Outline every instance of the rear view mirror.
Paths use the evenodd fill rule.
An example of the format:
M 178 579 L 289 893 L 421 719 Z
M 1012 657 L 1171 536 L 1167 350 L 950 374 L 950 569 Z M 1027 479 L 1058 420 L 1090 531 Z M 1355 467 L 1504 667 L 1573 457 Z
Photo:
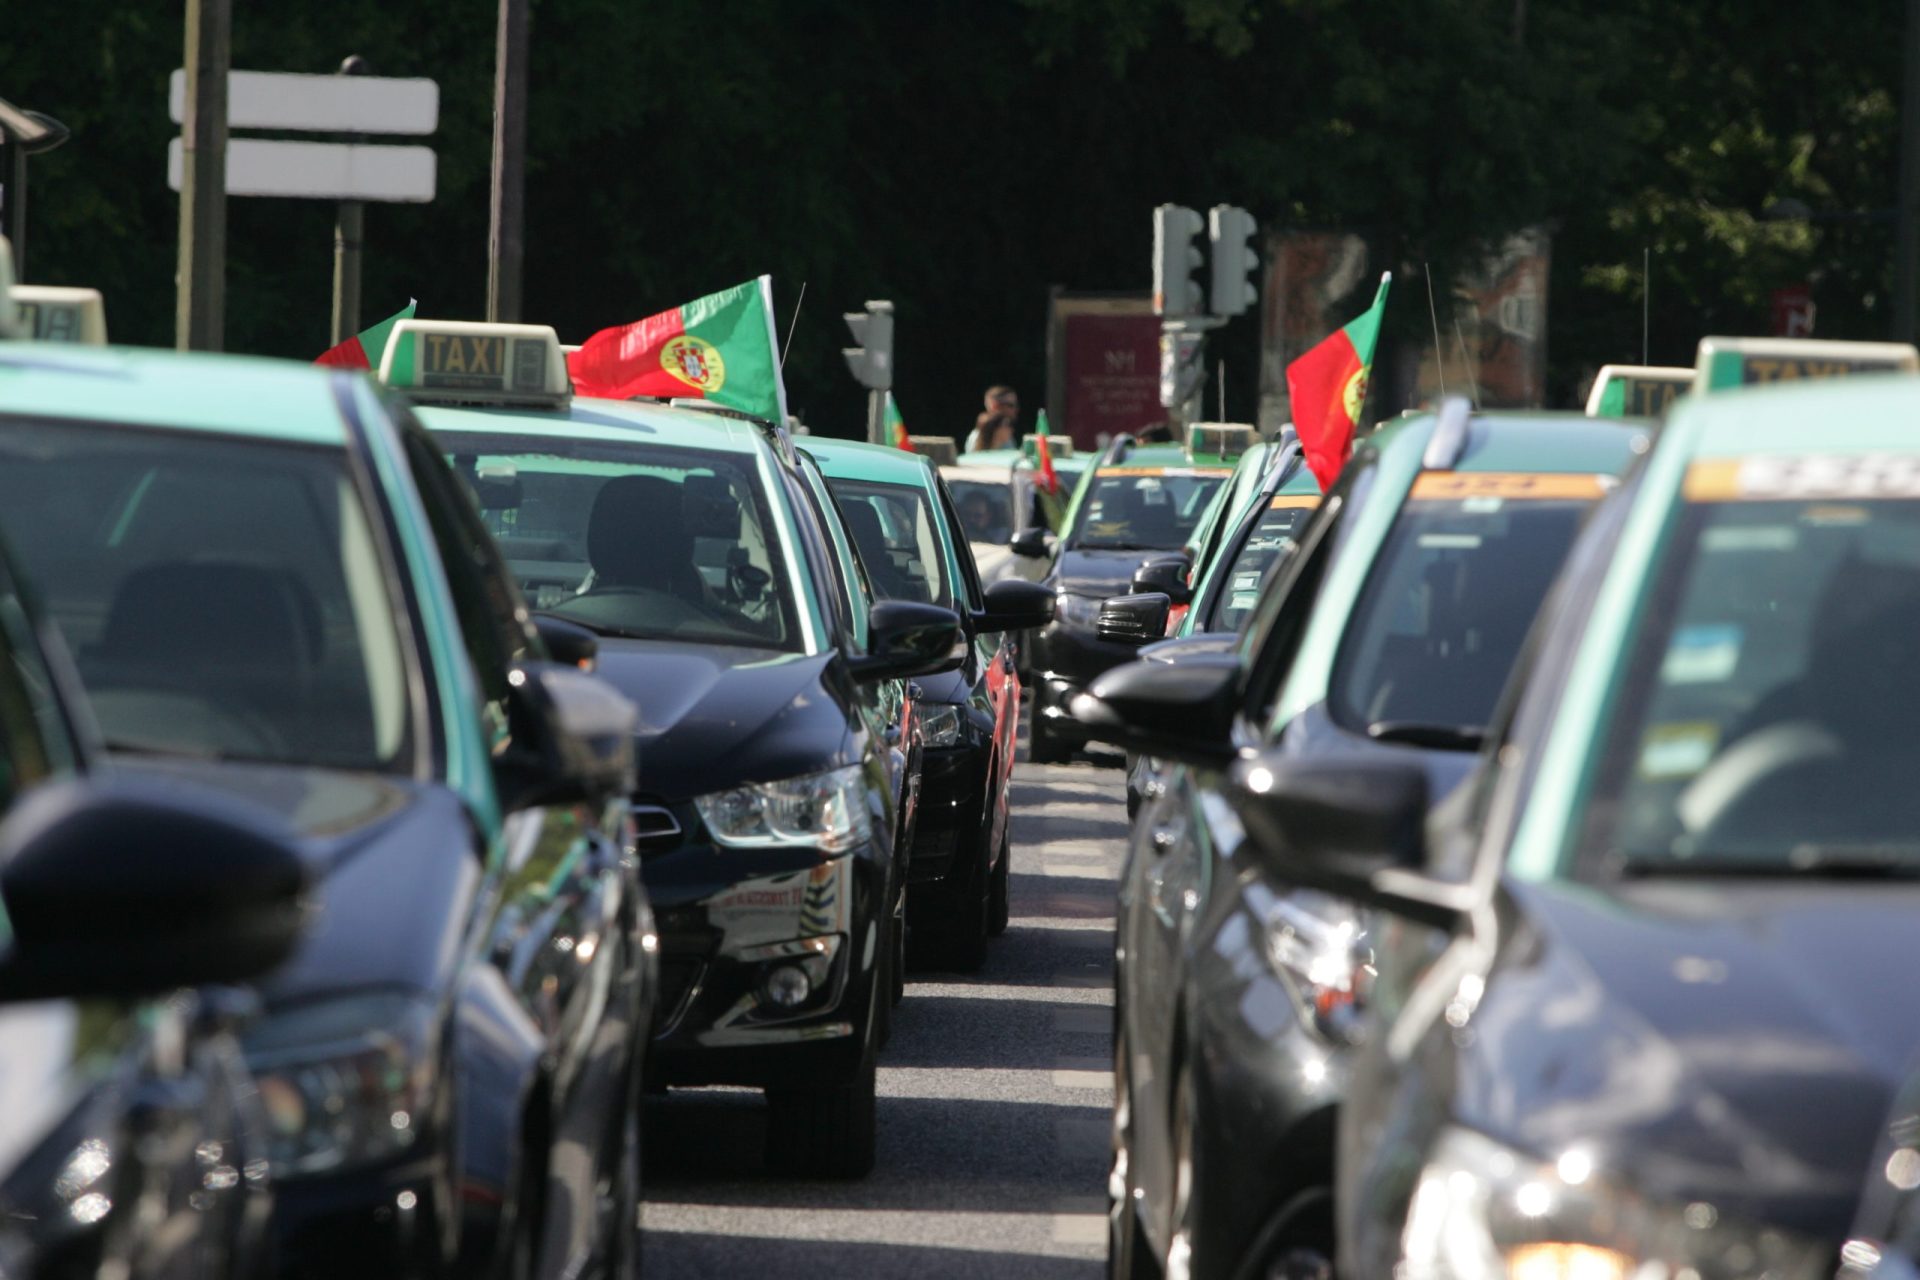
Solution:
M 723 477 L 703 475 L 689 475 L 684 478 L 681 490 L 682 511 L 685 527 L 693 536 L 734 540 L 740 536 L 742 509 L 729 484 Z
M 261 977 L 292 955 L 301 934 L 309 875 L 290 834 L 275 818 L 227 794 L 199 790 L 179 783 L 125 777 L 49 784 L 27 793 L 0 825 L 0 894 L 14 929 L 11 946 L 0 960 L 0 999 L 125 998 L 202 984 L 240 984 Z
M 1038 527 L 1024 529 L 1010 541 L 1009 546 L 1013 554 L 1026 558 L 1045 558 L 1050 554 L 1045 529 Z
M 509 721 L 511 744 L 496 760 L 495 773 L 503 809 L 514 811 L 545 804 L 600 803 L 631 792 L 634 785 L 634 737 L 639 715 L 633 703 L 598 678 L 558 662 L 524 662 L 510 670 Z
M 1056 601 L 1053 591 L 1037 583 L 1018 578 L 1005 578 L 988 585 L 984 593 L 984 609 L 974 616 L 980 630 L 989 633 L 1031 630 L 1043 627 L 1053 620 Z
M 1071 702 L 1071 714 L 1089 738 L 1118 745 L 1130 751 L 1191 764 L 1218 766 L 1234 756 L 1231 730 L 1239 706 L 1240 666 L 1237 656 L 1197 655 L 1172 662 L 1131 661 L 1107 671 Z
M 964 658 L 965 637 L 957 613 L 941 607 L 912 601 L 882 601 L 873 605 L 869 614 L 868 654 L 849 660 L 855 680 L 903 679 L 955 669 Z
M 1118 643 L 1141 645 L 1165 638 L 1168 619 L 1171 611 L 1171 599 L 1164 592 L 1113 597 L 1103 602 L 1096 621 L 1096 633 L 1100 639 Z
M 1187 579 L 1190 566 L 1184 556 L 1158 558 L 1145 562 L 1133 575 L 1130 588 L 1136 594 L 1161 593 L 1168 597 L 1171 605 L 1185 605 L 1191 602 L 1192 591 Z

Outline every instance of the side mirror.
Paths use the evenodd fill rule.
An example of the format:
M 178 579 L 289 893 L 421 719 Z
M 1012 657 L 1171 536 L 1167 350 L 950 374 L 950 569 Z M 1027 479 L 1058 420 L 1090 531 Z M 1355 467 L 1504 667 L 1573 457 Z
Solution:
M 1103 602 L 1096 620 L 1096 633 L 1101 640 L 1134 645 L 1142 645 L 1164 639 L 1172 602 L 1165 592 L 1114 597 Z
M 592 672 L 597 665 L 598 637 L 590 629 L 552 614 L 534 613 L 533 621 L 550 658 L 557 663 Z
M 849 660 L 854 679 L 864 682 L 928 675 L 956 668 L 964 658 L 965 637 L 958 615 L 950 610 L 925 603 L 893 600 L 876 602 L 870 610 L 868 654 Z
M 496 760 L 495 773 L 502 807 L 509 812 L 546 804 L 597 803 L 632 792 L 635 772 L 634 736 L 639 720 L 635 705 L 600 679 L 556 662 L 525 662 L 510 670 L 509 718 L 512 743 Z
M 0 963 L 0 999 L 129 998 L 186 986 L 245 983 L 267 974 L 294 953 L 304 922 L 308 872 L 290 834 L 271 816 L 229 795 L 133 778 L 58 782 L 29 791 L 0 825 L 0 892 L 15 934 Z
M 1118 745 L 1133 752 L 1191 764 L 1219 767 L 1235 755 L 1231 732 L 1239 701 L 1241 668 L 1237 656 L 1206 655 L 1175 663 L 1132 661 L 1109 670 L 1073 699 L 1070 712 L 1089 738 Z
M 985 608 L 974 616 L 976 624 L 981 631 L 989 633 L 1032 630 L 1044 627 L 1053 620 L 1056 600 L 1053 591 L 1037 583 L 1018 578 L 1005 578 L 988 585 L 984 593 Z
M 1245 827 L 1254 856 L 1280 879 L 1441 926 L 1450 925 L 1464 908 L 1462 887 L 1426 878 L 1426 823 L 1431 801 L 1428 773 L 1417 764 L 1395 759 L 1306 757 L 1270 751 L 1235 764 L 1230 770 L 1224 796 Z
M 1192 601 L 1192 589 L 1186 578 L 1191 566 L 1184 556 L 1159 558 L 1145 562 L 1132 577 L 1130 589 L 1135 594 L 1159 593 L 1168 596 L 1171 605 L 1186 605 Z
M 1016 555 L 1027 558 L 1046 558 L 1050 553 L 1045 529 L 1037 526 L 1020 531 L 1009 543 L 1010 550 Z

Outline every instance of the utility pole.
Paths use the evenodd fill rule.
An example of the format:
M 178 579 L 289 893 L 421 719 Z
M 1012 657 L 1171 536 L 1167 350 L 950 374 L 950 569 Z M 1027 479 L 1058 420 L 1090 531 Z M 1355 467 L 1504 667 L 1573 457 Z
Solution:
M 1912 343 L 1920 331 L 1916 318 L 1920 311 L 1920 0 L 1907 0 L 1904 40 L 1904 71 L 1901 110 L 1901 139 L 1896 218 L 1896 261 L 1894 339 Z
M 364 201 L 343 200 L 338 203 L 336 222 L 331 345 L 337 345 L 359 332 L 361 284 L 361 266 L 364 237 Z M 349 55 L 341 64 L 338 74 L 345 76 L 363 76 L 371 74 L 371 64 L 359 55 Z M 348 141 L 357 143 L 362 138 L 353 135 Z
M 499 0 L 489 244 L 487 320 L 498 322 L 518 322 L 521 317 L 524 240 L 524 194 L 529 33 L 529 0 Z
M 224 345 L 225 202 L 228 123 L 228 93 L 232 0 L 186 0 L 185 95 L 176 314 L 176 346 L 183 350 L 220 351 Z

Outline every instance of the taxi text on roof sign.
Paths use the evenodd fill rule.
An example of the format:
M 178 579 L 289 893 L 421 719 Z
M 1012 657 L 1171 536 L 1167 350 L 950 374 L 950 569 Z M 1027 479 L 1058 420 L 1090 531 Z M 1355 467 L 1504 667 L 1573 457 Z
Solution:
M 1693 390 L 1703 392 L 1750 385 L 1878 372 L 1920 373 L 1920 352 L 1911 344 L 1767 338 L 1707 337 L 1699 343 Z
M 11 290 L 22 335 L 43 341 L 105 346 L 107 338 L 103 298 L 99 290 L 91 288 L 17 285 Z
M 1585 409 L 1587 416 L 1604 417 L 1657 417 L 1663 415 L 1678 397 L 1690 388 L 1695 376 L 1694 370 L 1685 367 L 1608 364 L 1601 368 L 1593 384 Z
M 545 326 L 412 319 L 399 322 L 392 331 L 381 363 L 380 380 L 415 399 L 445 403 L 554 405 L 565 401 L 573 391 L 556 331 Z

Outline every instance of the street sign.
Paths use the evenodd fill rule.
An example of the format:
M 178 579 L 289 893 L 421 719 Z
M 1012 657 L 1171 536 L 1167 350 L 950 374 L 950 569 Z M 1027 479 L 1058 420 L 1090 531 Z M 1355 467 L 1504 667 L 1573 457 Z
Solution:
M 420 203 L 431 201 L 435 196 L 436 158 L 432 149 L 424 146 L 372 146 L 356 144 L 235 139 L 229 141 L 227 153 L 227 193 L 231 195 Z M 180 189 L 183 160 L 181 140 L 173 139 L 168 148 L 168 184 L 173 190 Z
M 431 134 L 437 127 L 439 89 L 432 79 L 231 71 L 228 82 L 228 124 L 231 129 L 253 128 L 313 132 L 368 134 Z M 169 116 L 175 124 L 184 122 L 185 72 L 176 68 L 169 81 Z

